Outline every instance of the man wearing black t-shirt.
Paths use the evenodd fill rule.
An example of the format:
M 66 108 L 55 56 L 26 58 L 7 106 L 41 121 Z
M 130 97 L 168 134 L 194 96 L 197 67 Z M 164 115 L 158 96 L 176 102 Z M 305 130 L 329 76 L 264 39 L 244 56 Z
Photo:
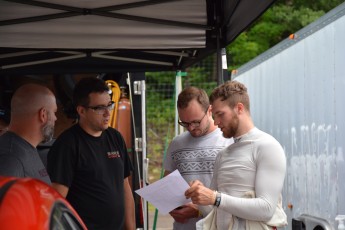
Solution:
M 48 172 L 51 178 L 53 187 L 69 201 L 81 217 L 89 229 L 135 229 L 134 198 L 128 180 L 132 166 L 127 153 L 127 149 L 124 141 L 120 133 L 116 130 L 108 126 L 110 118 L 110 112 L 114 107 L 114 103 L 110 99 L 109 90 L 105 83 L 101 80 L 96 78 L 84 78 L 78 82 L 74 90 L 73 98 L 79 117 L 78 123 L 67 130 L 58 137 L 48 154 Z

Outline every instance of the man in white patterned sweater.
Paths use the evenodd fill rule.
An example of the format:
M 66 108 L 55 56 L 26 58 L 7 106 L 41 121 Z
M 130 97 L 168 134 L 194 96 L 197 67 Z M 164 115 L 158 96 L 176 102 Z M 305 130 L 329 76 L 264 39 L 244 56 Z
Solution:
M 233 140 L 224 138 L 220 129 L 214 123 L 211 113 L 211 108 L 209 102 L 208 96 L 204 90 L 194 87 L 188 87 L 179 94 L 177 105 L 179 117 L 179 124 L 188 130 L 175 138 L 170 144 L 168 149 L 166 158 L 164 161 L 165 176 L 177 168 L 187 183 L 193 180 L 198 180 L 209 186 L 211 181 L 215 159 L 219 151 L 233 143 Z M 169 212 L 174 219 L 174 230 L 191 230 L 196 229 L 195 224 L 201 217 L 197 206 L 191 203 Z

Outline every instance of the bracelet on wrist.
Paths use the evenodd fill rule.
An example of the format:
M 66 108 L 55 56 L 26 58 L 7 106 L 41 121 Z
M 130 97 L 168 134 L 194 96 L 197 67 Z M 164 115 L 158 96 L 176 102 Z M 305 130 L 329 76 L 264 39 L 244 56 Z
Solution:
M 221 200 L 221 193 L 216 191 L 216 197 L 215 201 L 214 206 L 219 207 Z

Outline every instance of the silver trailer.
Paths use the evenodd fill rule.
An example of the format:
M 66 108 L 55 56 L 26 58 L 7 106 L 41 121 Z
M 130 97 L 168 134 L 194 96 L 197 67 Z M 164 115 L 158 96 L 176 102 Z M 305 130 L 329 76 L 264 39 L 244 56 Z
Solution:
M 344 219 L 345 211 L 345 53 L 345 2 L 313 23 L 299 31 L 277 45 L 240 68 L 232 74 L 232 79 L 242 82 L 247 85 L 251 99 L 251 113 L 257 127 L 273 135 L 282 145 L 285 150 L 287 161 L 287 173 L 283 190 L 284 208 L 287 214 L 289 223 L 287 229 L 339 229 L 343 229 L 336 219 Z

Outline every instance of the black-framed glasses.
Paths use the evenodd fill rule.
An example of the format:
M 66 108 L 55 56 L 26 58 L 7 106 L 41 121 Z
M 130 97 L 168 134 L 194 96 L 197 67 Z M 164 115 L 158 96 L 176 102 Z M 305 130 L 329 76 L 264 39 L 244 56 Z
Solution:
M 191 126 L 191 127 L 195 128 L 200 126 L 200 124 L 206 115 L 209 107 L 207 107 L 206 111 L 205 109 L 205 113 L 204 115 L 200 120 L 189 122 L 185 122 L 178 120 L 178 124 L 182 126 L 187 128 L 187 127 Z
M 114 109 L 115 103 L 116 102 L 112 101 L 106 106 L 82 106 L 84 107 L 92 110 L 97 114 L 102 115 L 107 111 L 112 111 Z

